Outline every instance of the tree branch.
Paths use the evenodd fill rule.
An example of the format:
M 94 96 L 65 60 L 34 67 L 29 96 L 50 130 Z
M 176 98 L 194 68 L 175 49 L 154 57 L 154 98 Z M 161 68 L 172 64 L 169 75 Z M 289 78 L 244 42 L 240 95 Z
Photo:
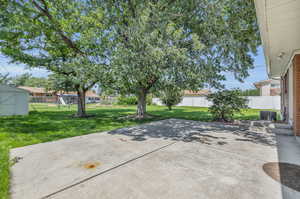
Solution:
M 128 0 L 130 11 L 131 9 L 132 15 L 135 19 L 136 15 L 136 14 L 135 10 L 134 5 L 133 5 L 131 0 Z
M 76 73 L 73 71 L 67 72 L 62 70 L 58 68 L 52 67 L 50 67 L 48 68 L 55 72 L 62 75 L 68 75 L 66 76 L 72 75 L 76 76 Z
M 65 35 L 61 29 L 54 27 L 54 25 L 52 24 L 54 28 L 55 32 L 56 30 L 58 34 L 59 34 L 61 38 L 65 43 L 66 45 L 72 49 L 73 49 L 76 54 L 84 55 L 84 53 L 74 44 L 72 40 Z M 54 23 L 54 22 L 53 18 L 48 9 L 47 3 L 43 0 L 38 0 L 43 4 L 44 8 L 43 8 L 34 0 L 32 0 L 32 2 L 36 8 L 40 11 L 42 15 L 46 16 L 49 20 L 50 22 Z

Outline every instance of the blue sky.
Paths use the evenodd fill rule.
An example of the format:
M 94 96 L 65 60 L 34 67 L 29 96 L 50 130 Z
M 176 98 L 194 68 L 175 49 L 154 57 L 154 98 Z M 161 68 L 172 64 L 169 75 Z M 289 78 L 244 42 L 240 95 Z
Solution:
M 243 83 L 242 83 L 236 80 L 235 79 L 232 74 L 226 74 L 226 80 L 224 83 L 226 87 L 227 88 L 231 89 L 232 88 L 236 88 L 245 89 L 254 88 L 254 87 L 253 83 L 259 81 L 263 80 L 268 79 L 267 72 L 264 55 L 262 47 L 261 46 L 258 50 L 257 56 L 254 56 L 254 60 L 255 60 L 254 64 L 255 68 L 251 70 L 249 70 L 249 75 L 246 79 L 245 78 Z
M 232 74 L 226 74 L 226 79 L 227 79 L 224 83 L 227 89 L 236 88 L 245 89 L 254 88 L 253 84 L 254 82 L 263 80 L 267 79 L 266 67 L 265 62 L 263 51 L 261 47 L 258 50 L 258 54 L 254 57 L 255 61 L 254 66 L 255 64 L 255 68 L 249 71 L 250 76 L 244 80 L 244 83 L 238 82 L 240 81 L 235 80 Z M 3 74 L 9 73 L 12 76 L 20 75 L 27 72 L 31 73 L 33 76 L 38 77 L 46 77 L 49 73 L 49 72 L 43 69 L 28 69 L 25 65 L 19 64 L 9 64 L 9 60 L 3 56 L 1 54 L 0 57 L 0 73 Z

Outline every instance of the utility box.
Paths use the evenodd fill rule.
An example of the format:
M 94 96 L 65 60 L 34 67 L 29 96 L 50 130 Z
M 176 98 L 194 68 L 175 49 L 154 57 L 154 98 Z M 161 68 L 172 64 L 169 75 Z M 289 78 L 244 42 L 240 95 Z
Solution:
M 276 121 L 276 119 L 277 113 L 272 111 L 260 111 L 260 120 L 275 121 Z

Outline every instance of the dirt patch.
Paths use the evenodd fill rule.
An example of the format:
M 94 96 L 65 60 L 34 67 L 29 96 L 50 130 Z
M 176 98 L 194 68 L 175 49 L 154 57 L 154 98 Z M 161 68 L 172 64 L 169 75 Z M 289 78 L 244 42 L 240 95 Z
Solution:
M 86 169 L 94 169 L 100 165 L 100 163 L 98 162 L 90 162 L 85 164 L 82 166 Z

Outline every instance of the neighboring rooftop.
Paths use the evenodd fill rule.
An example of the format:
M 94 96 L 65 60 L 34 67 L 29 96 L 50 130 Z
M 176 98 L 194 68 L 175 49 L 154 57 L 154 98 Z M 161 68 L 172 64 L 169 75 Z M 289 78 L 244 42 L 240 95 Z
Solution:
M 262 86 L 270 84 L 275 85 L 281 86 L 280 85 L 280 81 L 279 80 L 269 79 L 268 80 L 264 80 L 257 82 L 253 83 L 256 88 L 260 88 Z
M 20 88 L 18 88 L 10 86 L 4 85 L 0 85 L 0 92 L 29 92 L 27 90 Z
M 48 91 L 44 88 L 34 87 L 23 86 L 19 86 L 18 88 L 28 91 L 31 93 L 48 94 L 54 93 L 52 94 L 56 93 L 60 93 L 58 92 L 52 91 Z M 96 93 L 90 90 L 86 92 L 86 96 L 89 97 L 99 97 Z M 75 92 L 68 92 L 62 91 L 63 94 L 76 95 L 78 94 Z
M 207 89 L 203 89 L 201 90 L 196 91 L 190 90 L 184 90 L 184 96 L 206 96 L 211 93 L 211 91 Z

